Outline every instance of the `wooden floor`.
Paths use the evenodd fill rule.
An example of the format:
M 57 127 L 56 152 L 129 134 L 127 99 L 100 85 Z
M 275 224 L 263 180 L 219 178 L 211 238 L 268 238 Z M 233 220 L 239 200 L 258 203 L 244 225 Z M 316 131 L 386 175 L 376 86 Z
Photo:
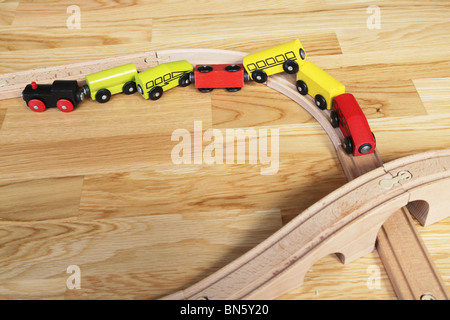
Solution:
M 207 94 L 199 93 L 193 86 L 169 90 L 159 101 L 146 101 L 139 96 L 115 95 L 106 105 L 86 100 L 73 112 L 67 115 L 52 108 L 41 114 L 30 112 L 20 98 L 0 101 L 0 299 L 155 299 L 191 285 L 227 264 L 266 238 L 319 199 L 347 182 L 328 136 L 312 117 L 291 100 L 263 85 L 250 82 L 240 91 L 233 94 L 219 89 Z M 378 148 L 385 162 L 428 150 L 450 148 L 450 4 L 446 1 L 243 1 L 72 1 L 38 1 L 2 0 L 0 4 L 0 73 L 4 73 L 153 50 L 192 48 L 211 48 L 252 52 L 297 38 L 301 40 L 310 59 L 340 80 L 359 101 L 377 138 Z M 245 164 L 175 164 L 171 156 L 178 142 L 171 139 L 176 129 L 186 129 L 194 141 L 194 122 L 202 124 L 202 131 L 214 128 L 225 134 L 227 129 L 247 128 L 279 130 L 279 162 L 273 175 L 261 175 L 267 164 L 249 164 L 247 156 Z M 378 254 L 374 252 L 348 265 L 342 265 L 334 255 L 325 257 L 312 267 L 301 287 L 278 298 L 283 299 L 397 299 Z M 436 224 L 418 229 L 447 285 L 450 290 L 450 222 L 448 218 Z M 76 265 L 80 271 L 81 289 L 69 289 L 67 268 Z M 81 14 L 80 29 L 69 29 L 73 22 L 70 5 L 78 5 Z M 370 5 L 377 5 L 380 11 L 379 29 L 372 27 L 377 21 Z M 203 141 L 203 149 L 210 143 Z

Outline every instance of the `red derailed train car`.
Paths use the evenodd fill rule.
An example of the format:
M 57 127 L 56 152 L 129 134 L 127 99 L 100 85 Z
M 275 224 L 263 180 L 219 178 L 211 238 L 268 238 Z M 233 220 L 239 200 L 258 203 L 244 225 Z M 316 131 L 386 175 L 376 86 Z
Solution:
M 242 64 L 213 64 L 209 65 L 197 65 L 194 70 L 190 75 L 190 80 L 200 92 L 209 92 L 217 88 L 226 89 L 231 92 L 239 91 L 244 86 L 244 82 L 248 81 L 249 77 Z
M 344 140 L 343 147 L 346 152 L 355 156 L 359 156 L 372 153 L 375 151 L 376 144 L 375 137 L 371 130 L 367 120 L 361 108 L 353 95 L 349 93 L 345 93 L 335 97 L 332 106 L 332 110 L 330 114 L 332 127 L 336 128 L 339 127 L 344 136 Z

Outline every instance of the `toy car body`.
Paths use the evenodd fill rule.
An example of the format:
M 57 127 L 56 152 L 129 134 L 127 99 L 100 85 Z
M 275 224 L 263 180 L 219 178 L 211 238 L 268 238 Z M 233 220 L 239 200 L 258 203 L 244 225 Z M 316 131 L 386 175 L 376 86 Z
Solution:
M 345 86 L 315 64 L 311 61 L 307 61 L 301 66 L 297 75 L 297 90 L 303 95 L 309 94 L 313 97 L 317 106 L 321 109 L 331 109 L 333 97 L 345 93 Z
M 129 94 L 136 93 L 135 76 L 138 72 L 134 63 L 130 63 L 128 64 L 112 68 L 88 75 L 85 78 L 87 84 L 83 87 L 86 95 L 89 95 L 92 99 L 102 103 L 108 102 L 112 95 L 120 93 Z
M 333 100 L 332 110 L 330 114 L 332 126 L 336 128 L 339 127 L 344 136 L 344 141 L 343 146 L 345 151 L 349 154 L 356 156 L 373 153 L 375 149 L 376 145 L 375 137 L 371 130 L 367 120 L 362 110 L 354 96 L 350 92 L 336 96 Z
M 145 99 L 149 99 L 156 100 L 160 98 L 164 92 L 178 86 L 186 86 L 190 84 L 189 73 L 193 71 L 193 66 L 186 60 L 164 63 L 144 71 L 137 74 L 135 78 L 137 89 Z
M 282 44 L 245 56 L 243 60 L 243 64 L 251 79 L 259 83 L 265 82 L 269 76 L 278 73 L 284 72 L 295 75 L 307 56 L 299 39 Z
M 39 112 L 43 112 L 48 108 L 57 107 L 60 111 L 67 112 L 71 112 L 84 97 L 84 92 L 79 89 L 77 81 L 73 80 L 56 80 L 51 84 L 37 84 L 34 82 L 25 87 L 22 93 L 22 97 L 32 111 Z
M 248 75 L 242 64 L 213 64 L 209 65 L 198 65 L 194 68 L 194 72 L 190 73 L 190 80 L 200 92 L 209 92 L 216 88 L 223 88 L 232 92 L 240 90 L 244 86 L 244 82 L 248 79 Z

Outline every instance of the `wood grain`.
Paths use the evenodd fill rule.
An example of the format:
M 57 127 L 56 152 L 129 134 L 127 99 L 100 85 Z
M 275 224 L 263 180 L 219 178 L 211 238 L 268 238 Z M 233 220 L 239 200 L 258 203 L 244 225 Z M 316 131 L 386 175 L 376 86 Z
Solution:
M 1 7 L 0 14 L 0 25 L 4 26 L 5 25 L 10 25 L 12 22 L 14 18 L 16 10 L 19 4 L 19 0 L 5 0 L 0 3 L 0 9 Z
M 69 116 L 53 109 L 39 115 L 27 110 L 20 98 L 0 101 L 0 113 L 3 119 L 0 130 L 0 185 L 31 190 L 35 184 L 42 186 L 40 202 L 53 210 L 32 210 L 34 202 L 18 196 L 16 191 L 2 203 L 2 208 L 15 208 L 20 221 L 1 221 L 0 295 L 3 299 L 23 298 L 88 299 L 111 298 L 157 298 L 188 286 L 211 274 L 252 248 L 312 204 L 347 182 L 331 142 L 315 120 L 289 100 L 266 87 L 251 84 L 238 93 L 228 94 L 217 89 L 209 94 L 198 93 L 194 88 L 174 89 L 156 103 L 133 97 L 116 96 L 105 106 L 88 100 Z M 381 30 L 369 30 L 366 26 L 368 3 L 357 1 L 336 2 L 324 1 L 258 1 L 214 2 L 156 1 L 92 1 L 81 4 L 81 30 L 66 30 L 67 8 L 74 1 L 0 2 L 0 72 L 4 73 L 85 61 L 155 50 L 189 48 L 210 48 L 251 52 L 298 37 L 307 49 L 309 59 L 331 73 L 356 94 L 377 138 L 378 148 L 385 162 L 423 151 L 450 148 L 450 116 L 448 112 L 449 66 L 447 53 L 450 43 L 447 32 L 449 5 L 441 1 L 376 1 L 381 10 Z M 185 128 L 192 133 L 195 120 L 202 120 L 204 128 L 275 128 L 280 130 L 280 168 L 275 176 L 260 176 L 260 167 L 248 165 L 174 165 L 169 155 L 175 143 L 169 139 L 175 129 Z M 348 265 L 343 265 L 333 256 L 324 257 L 306 274 L 304 285 L 279 299 L 396 299 L 395 295 L 377 251 Z M 450 286 L 450 267 L 448 238 L 449 222 L 447 218 L 433 226 L 417 227 L 445 283 Z M 81 268 L 81 290 L 68 290 L 66 267 L 75 264 Z M 79 196 L 79 206 L 70 201 L 67 212 L 50 200 L 55 199 L 74 201 Z M 34 47 L 22 39 L 33 27 Z M 368 278 L 379 274 L 380 286 L 368 286 Z M 53 213 L 63 216 L 36 221 L 35 217 Z M 52 180 L 71 191 L 70 196 L 57 189 Z M 11 211 L 1 210 L 0 215 L 11 217 Z
M 0 187 L 0 209 L 2 221 L 17 221 L 62 219 L 78 215 L 78 208 L 80 200 L 83 177 L 67 177 L 55 179 L 36 179 L 29 181 L 25 181 L 2 185 Z

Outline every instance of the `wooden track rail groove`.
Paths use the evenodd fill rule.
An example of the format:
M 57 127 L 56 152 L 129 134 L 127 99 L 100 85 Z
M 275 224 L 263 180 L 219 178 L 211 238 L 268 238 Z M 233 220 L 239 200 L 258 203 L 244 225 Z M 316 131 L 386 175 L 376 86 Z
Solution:
M 384 165 L 378 152 L 360 157 L 348 156 L 341 147 L 342 133 L 330 125 L 328 112 L 319 110 L 310 97 L 297 94 L 293 75 L 274 75 L 269 78 L 266 85 L 291 98 L 313 116 L 324 129 L 332 141 L 345 174 L 350 182 L 310 207 L 269 238 L 243 256 L 197 284 L 191 287 L 163 298 L 170 299 L 196 299 L 200 298 L 217 299 L 268 299 L 275 298 L 300 285 L 305 273 L 312 264 L 325 255 L 336 252 L 343 262 L 347 263 L 374 249 L 376 238 L 379 252 L 398 297 L 402 299 L 420 299 L 424 293 L 438 299 L 449 299 L 446 288 L 415 228 L 405 206 L 409 207 L 418 220 L 424 225 L 436 222 L 448 216 L 448 211 L 441 209 L 449 204 L 447 199 L 439 196 L 439 190 L 450 188 L 450 150 L 431 152 L 397 160 Z M 85 75 L 133 61 L 140 71 L 161 63 L 185 59 L 194 65 L 200 63 L 240 63 L 247 53 L 225 50 L 203 49 L 184 49 L 141 53 L 82 63 L 38 69 L 0 75 L 0 99 L 19 97 L 25 85 L 33 81 L 49 83 L 56 79 L 77 79 L 82 86 Z M 413 177 L 406 181 L 400 180 L 389 189 L 380 187 L 380 181 L 393 179 L 399 172 L 407 170 Z

